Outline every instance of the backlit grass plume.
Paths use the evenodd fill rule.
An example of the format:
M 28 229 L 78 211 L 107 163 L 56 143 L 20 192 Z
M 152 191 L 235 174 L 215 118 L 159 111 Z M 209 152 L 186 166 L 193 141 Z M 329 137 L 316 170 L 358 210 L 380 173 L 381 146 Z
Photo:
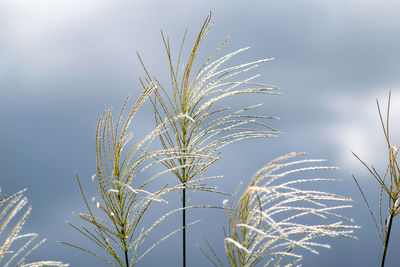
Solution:
M 171 153 L 167 151 L 149 151 L 149 147 L 153 139 L 166 129 L 161 124 L 142 139 L 133 145 L 128 146 L 134 134 L 128 132 L 128 126 L 139 108 L 155 89 L 155 85 L 148 85 L 140 96 L 129 112 L 127 119 L 123 122 L 123 116 L 128 100 L 126 100 L 114 127 L 111 108 L 104 113 L 99 120 L 97 128 L 96 137 L 97 172 L 91 179 L 100 199 L 96 200 L 93 196 L 91 203 L 86 196 L 82 188 L 80 180 L 77 175 L 78 184 L 89 214 L 74 214 L 89 224 L 90 228 L 83 226 L 81 227 L 68 223 L 75 229 L 93 242 L 106 253 L 108 257 L 91 250 L 86 249 L 74 244 L 61 242 L 98 257 L 113 266 L 133 266 L 155 246 L 178 230 L 166 235 L 146 249 L 142 250 L 143 243 L 151 230 L 163 221 L 165 217 L 174 212 L 170 212 L 161 217 L 146 229 L 138 229 L 139 223 L 150 206 L 154 202 L 166 202 L 161 197 L 166 193 L 175 189 L 174 187 L 166 188 L 166 186 L 153 193 L 147 191 L 146 186 L 157 177 L 171 170 L 167 170 L 154 174 L 148 174 L 153 166 L 171 157 Z
M 318 238 L 342 236 L 354 238 L 352 235 L 353 229 L 358 227 L 342 221 L 353 222 L 353 220 L 337 214 L 337 210 L 352 207 L 345 203 L 352 200 L 342 196 L 311 189 L 317 183 L 333 182 L 338 180 L 316 176 L 311 172 L 336 169 L 337 168 L 318 165 L 323 160 L 307 159 L 296 159 L 305 153 L 291 153 L 278 158 L 270 162 L 254 174 L 244 192 L 236 202 L 235 198 L 237 192 L 230 203 L 225 199 L 224 205 L 228 218 L 228 229 L 225 240 L 225 248 L 228 262 L 230 266 L 255 266 L 259 264 L 265 266 L 296 266 L 302 259 L 299 248 L 318 254 L 317 248 L 330 246 L 327 244 L 318 242 Z M 203 252 L 215 266 L 223 266 L 220 259 L 208 243 L 207 243 L 214 255 L 214 261 L 203 249 Z M 326 223 L 326 219 L 333 219 L 339 220 L 332 223 Z
M 211 12 L 203 24 L 186 62 L 182 62 L 183 53 L 187 32 L 185 32 L 177 57 L 173 57 L 169 39 L 162 36 L 168 60 L 171 80 L 170 85 L 165 85 L 149 74 L 141 58 L 139 58 L 146 73 L 146 78 L 142 83 L 144 87 L 152 83 L 157 84 L 158 88 L 152 101 L 157 125 L 168 122 L 169 131 L 164 131 L 160 136 L 161 143 L 164 149 L 176 152 L 176 157 L 162 163 L 169 169 L 173 169 L 177 166 L 188 166 L 172 171 L 183 187 L 181 191 L 182 195 L 183 257 L 183 267 L 186 263 L 186 193 L 188 183 L 196 177 L 202 177 L 207 169 L 220 157 L 221 149 L 231 143 L 252 138 L 260 138 L 276 136 L 278 132 L 265 124 L 265 120 L 274 119 L 270 117 L 251 113 L 262 105 L 254 105 L 233 111 L 228 107 L 219 105 L 221 101 L 228 97 L 247 94 L 273 94 L 276 88 L 274 86 L 254 81 L 259 75 L 243 77 L 260 64 L 270 61 L 272 59 L 263 59 L 232 66 L 224 66 L 228 61 L 248 48 L 240 49 L 216 59 L 214 57 L 227 41 L 226 38 L 210 55 L 203 63 L 198 64 L 196 60 L 200 46 L 211 27 Z
M 370 167 L 353 152 L 354 156 L 367 168 L 370 173 L 379 184 L 379 202 L 378 206 L 379 214 L 379 221 L 375 216 L 367 199 L 360 185 L 353 174 L 353 178 L 357 185 L 369 210 L 382 242 L 383 252 L 381 262 L 381 267 L 385 266 L 385 261 L 394 217 L 400 213 L 400 169 L 398 160 L 398 156 L 400 147 L 396 147 L 392 145 L 390 140 L 389 123 L 390 115 L 391 91 L 389 94 L 387 106 L 386 120 L 384 120 L 378 100 L 376 102 L 380 120 L 386 143 L 388 158 L 387 166 L 384 174 L 382 175 L 372 166 Z M 387 203 L 387 210 L 384 208 L 385 204 L 383 203 Z
M 26 207 L 28 201 L 26 197 L 23 197 L 23 190 L 9 197 L 4 197 L 0 199 L 0 265 L 4 267 L 11 266 L 29 267 L 52 266 L 66 267 L 70 265 L 55 261 L 42 261 L 26 263 L 27 257 L 41 246 L 46 240 L 45 238 L 36 243 L 35 240 L 39 234 L 34 233 L 20 234 L 20 233 L 27 218 L 31 211 L 31 206 Z

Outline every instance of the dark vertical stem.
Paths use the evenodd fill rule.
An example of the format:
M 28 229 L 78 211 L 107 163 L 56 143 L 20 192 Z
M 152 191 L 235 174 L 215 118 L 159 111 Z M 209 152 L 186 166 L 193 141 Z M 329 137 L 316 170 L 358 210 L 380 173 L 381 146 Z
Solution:
M 129 267 L 128 252 L 128 250 L 125 250 L 125 261 L 126 267 Z
M 125 230 L 125 225 L 126 224 L 122 223 L 121 228 L 121 234 L 123 238 L 123 244 L 125 260 L 125 266 L 128 267 L 129 267 L 129 263 L 128 252 L 127 240 L 125 236 L 126 235 Z
M 182 170 L 182 179 L 183 183 L 182 196 L 182 206 L 183 208 L 182 213 L 182 217 L 183 237 L 182 235 L 183 241 L 183 248 L 182 246 L 183 252 L 182 250 L 183 256 L 183 267 L 186 267 L 186 182 L 189 181 L 188 173 L 187 169 L 185 165 L 187 164 L 186 160 L 186 156 L 184 157 L 183 158 L 183 164 L 184 166 Z M 188 141 L 186 138 L 187 131 L 186 124 L 186 119 L 184 119 L 183 122 L 184 127 L 182 128 L 182 132 L 183 152 L 186 153 L 187 151 L 188 145 Z M 186 112 L 184 108 L 183 111 L 182 109 L 184 115 Z
M 385 260 L 387 252 L 388 245 L 390 236 L 391 230 L 393 219 L 394 216 L 390 214 L 390 217 L 389 222 L 387 228 L 387 233 L 385 238 L 385 242 L 383 255 L 381 265 L 381 267 L 384 267 L 385 263 Z
M 186 186 L 184 183 L 182 191 L 182 208 L 183 206 L 182 214 L 182 218 L 183 236 L 183 245 L 182 250 L 183 248 L 183 267 L 186 267 Z

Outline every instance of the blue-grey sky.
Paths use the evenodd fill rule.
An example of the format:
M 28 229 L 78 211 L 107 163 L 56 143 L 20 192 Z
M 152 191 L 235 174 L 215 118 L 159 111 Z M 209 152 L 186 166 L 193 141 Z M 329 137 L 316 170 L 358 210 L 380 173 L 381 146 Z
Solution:
M 351 178 L 351 173 L 356 173 L 372 200 L 376 199 L 377 185 L 351 154 L 352 150 L 384 172 L 385 154 L 384 138 L 379 126 L 375 102 L 376 97 L 385 105 L 389 89 L 393 92 L 392 119 L 392 142 L 399 144 L 400 96 L 400 3 L 394 0 L 304 1 L 206 1 L 38 0 L 0 0 L 0 162 L 2 194 L 11 194 L 25 187 L 34 209 L 23 231 L 39 233 L 48 240 L 32 259 L 54 259 L 69 262 L 73 266 L 107 266 L 95 258 L 55 242 L 59 240 L 88 244 L 80 235 L 66 226 L 65 220 L 76 222 L 71 211 L 83 211 L 83 204 L 74 176 L 78 172 L 89 195 L 95 195 L 89 181 L 96 168 L 95 161 L 94 138 L 98 118 L 103 110 L 112 105 L 117 111 L 128 94 L 137 97 L 141 89 L 138 79 L 143 73 L 136 56 L 138 50 L 151 71 L 163 80 L 168 81 L 168 67 L 160 34 L 161 29 L 170 37 L 172 46 L 178 48 L 185 28 L 189 27 L 189 42 L 193 40 L 210 9 L 215 23 L 198 56 L 205 58 L 228 34 L 231 38 L 223 51 L 228 53 L 247 46 L 252 48 L 235 59 L 236 63 L 271 57 L 276 59 L 259 67 L 255 72 L 261 74 L 260 81 L 278 86 L 282 96 L 247 97 L 239 102 L 234 100 L 225 104 L 235 106 L 264 102 L 264 114 L 278 116 L 281 120 L 271 122 L 271 126 L 283 132 L 283 136 L 268 140 L 254 140 L 245 144 L 235 144 L 225 150 L 224 156 L 210 171 L 209 175 L 225 175 L 218 185 L 222 190 L 232 191 L 240 181 L 246 182 L 257 169 L 277 156 L 293 151 L 310 153 L 310 157 L 327 159 L 329 164 L 341 168 L 332 175 L 345 181 L 328 189 L 355 199 L 351 215 L 362 228 L 356 231 L 359 240 L 338 239 L 331 242 L 333 248 L 320 250 L 320 255 L 305 254 L 304 266 L 377 266 L 380 259 L 379 239 L 367 210 Z M 189 230 L 189 266 L 205 266 L 207 262 L 195 245 L 204 243 L 201 238 L 202 233 L 223 253 L 222 228 L 226 223 L 223 211 L 193 211 L 193 219 L 204 219 Z M 142 260 L 139 266 L 176 266 L 180 261 L 179 235 L 167 241 Z M 151 107 L 146 105 L 131 126 L 138 137 L 153 126 Z M 400 233 L 395 220 L 391 251 L 388 255 L 388 267 L 400 261 L 400 257 L 394 248 L 400 245 Z M 209 201 L 219 205 L 223 199 L 200 193 L 194 195 L 193 202 L 200 203 Z M 178 216 L 162 226 L 163 230 L 173 229 L 179 222 Z M 171 196 L 170 204 L 177 207 L 178 201 Z M 169 207 L 160 207 L 152 212 L 162 212 Z M 153 232 L 155 240 L 160 232 Z

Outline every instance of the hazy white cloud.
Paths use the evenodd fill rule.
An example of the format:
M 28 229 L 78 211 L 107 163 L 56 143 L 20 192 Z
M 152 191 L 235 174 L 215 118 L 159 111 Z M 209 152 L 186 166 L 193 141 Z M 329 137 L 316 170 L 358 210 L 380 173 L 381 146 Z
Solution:
M 49 34 L 52 30 L 71 24 L 80 22 L 94 16 L 98 15 L 98 12 L 106 7 L 106 1 L 98 0 L 72 0 L 68 1 L 58 0 L 36 0 L 38 1 L 22 0 L 15 1 L 13 0 L 6 0 L 2 2 L 2 12 L 5 17 L 4 21 L 6 33 L 11 37 L 21 38 L 20 40 L 28 42 L 38 39 L 43 36 Z
M 71 68 L 73 64 L 73 57 L 74 49 L 69 45 L 70 40 L 66 40 L 67 36 L 75 37 L 71 33 L 80 31 L 80 29 L 85 29 L 85 25 L 94 23 L 94 21 L 106 8 L 105 1 L 99 0 L 82 0 L 62 1 L 40 0 L 36 1 L 22 0 L 15 1 L 7 0 L 0 3 L 0 11 L 2 19 L 0 23 L 1 48 L 0 55 L 2 59 L 0 65 L 0 70 L 4 77 L 14 76 L 28 84 L 33 84 L 37 85 L 46 80 L 63 73 L 64 69 Z M 43 86 L 31 86 L 31 88 L 36 87 L 45 87 Z
M 360 93 L 351 93 L 347 95 L 332 95 L 326 104 L 328 109 L 332 115 L 332 122 L 328 127 L 321 129 L 325 137 L 333 146 L 336 159 L 341 165 L 355 171 L 363 168 L 362 164 L 352 155 L 351 151 L 355 152 L 361 159 L 369 165 L 373 165 L 380 169 L 385 168 L 387 157 L 386 143 L 379 117 L 375 100 L 378 100 L 385 120 L 386 116 L 387 104 L 389 89 L 383 88 L 370 91 L 366 94 Z M 400 120 L 400 84 L 392 87 L 392 94 L 390 116 L 390 123 L 389 123 L 392 145 L 398 146 L 400 143 L 400 124 L 396 123 Z

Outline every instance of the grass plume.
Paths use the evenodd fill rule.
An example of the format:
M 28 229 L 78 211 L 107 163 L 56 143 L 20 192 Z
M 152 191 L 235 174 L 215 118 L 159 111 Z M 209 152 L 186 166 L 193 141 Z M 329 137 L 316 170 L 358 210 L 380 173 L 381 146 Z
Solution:
M 78 245 L 65 242 L 61 242 L 98 257 L 113 266 L 133 266 L 153 248 L 165 239 L 180 230 L 180 228 L 164 236 L 148 248 L 143 251 L 142 246 L 148 234 L 168 216 L 178 210 L 169 212 L 161 217 L 146 229 L 138 229 L 140 222 L 152 203 L 157 202 L 166 202 L 162 197 L 165 193 L 178 188 L 164 186 L 155 192 L 146 191 L 146 186 L 153 180 L 161 175 L 175 169 L 168 169 L 147 177 L 144 182 L 138 182 L 139 177 L 146 174 L 148 170 L 155 165 L 174 157 L 169 150 L 150 151 L 149 146 L 154 139 L 165 130 L 163 123 L 159 125 L 134 145 L 127 147 L 133 137 L 132 133 L 128 132 L 128 127 L 135 114 L 141 106 L 155 90 L 156 86 L 152 84 L 145 88 L 137 101 L 129 111 L 127 118 L 123 123 L 123 114 L 128 102 L 129 96 L 124 103 L 115 125 L 113 119 L 111 108 L 104 112 L 98 122 L 96 137 L 97 172 L 92 178 L 92 182 L 100 198 L 98 202 L 94 197 L 89 201 L 84 192 L 78 174 L 76 177 L 88 214 L 74 213 L 78 217 L 88 223 L 93 228 L 81 227 L 68 223 L 72 227 L 89 239 L 104 251 L 109 257 L 104 256 L 94 251 L 83 248 Z
M 30 267 L 51 266 L 66 267 L 70 265 L 57 261 L 40 261 L 28 263 L 26 261 L 28 256 L 38 249 L 46 240 L 45 238 L 35 244 L 35 240 L 39 235 L 35 233 L 22 234 L 20 233 L 32 209 L 30 205 L 26 206 L 28 202 L 27 198 L 22 195 L 27 189 L 18 192 L 8 197 L 1 198 L 0 203 L 1 208 L 0 211 L 0 234 L 4 239 L 0 239 L 0 262 L 1 266 L 6 267 L 13 265 L 23 267 Z M 21 246 L 14 251 L 13 250 L 13 243 L 19 243 L 23 240 Z
M 153 83 L 159 87 L 152 99 L 156 124 L 161 125 L 167 120 L 170 131 L 164 131 L 159 137 L 164 150 L 175 151 L 177 156 L 162 163 L 169 169 L 174 169 L 173 173 L 183 187 L 181 191 L 182 202 L 183 252 L 183 266 L 186 265 L 186 208 L 187 203 L 186 192 L 188 183 L 198 177 L 203 177 L 206 171 L 221 155 L 221 149 L 231 143 L 252 138 L 274 137 L 279 133 L 264 122 L 274 117 L 251 114 L 262 105 L 253 105 L 234 111 L 227 107 L 215 107 L 225 98 L 237 95 L 252 94 L 275 94 L 276 87 L 255 81 L 259 74 L 243 78 L 239 78 L 254 69 L 260 64 L 267 62 L 273 59 L 263 59 L 243 64 L 225 67 L 224 65 L 235 56 L 249 48 L 240 49 L 214 60 L 212 59 L 226 43 L 227 39 L 222 42 L 198 68 L 196 68 L 196 61 L 200 46 L 212 26 L 210 13 L 205 20 L 196 38 L 187 61 L 182 64 L 183 50 L 187 34 L 186 29 L 177 57 L 173 56 L 169 39 L 162 34 L 162 38 L 168 59 L 171 84 L 167 86 L 158 81 L 156 77 L 150 75 L 140 56 L 139 57 L 146 75 L 142 83 L 144 88 Z M 180 169 L 176 166 L 185 166 Z M 202 190 L 201 186 L 195 189 Z
M 298 266 L 303 256 L 296 251 L 301 248 L 312 253 L 318 254 L 318 248 L 324 247 L 329 248 L 328 244 L 317 242 L 322 237 L 335 237 L 340 236 L 353 238 L 353 229 L 358 227 L 351 224 L 353 220 L 338 214 L 336 210 L 352 207 L 345 203 L 353 200 L 342 196 L 306 188 L 317 183 L 325 183 L 338 181 L 334 179 L 313 177 L 312 172 L 337 169 L 335 167 L 323 166 L 318 164 L 324 160 L 306 159 L 298 159 L 305 153 L 291 153 L 278 158 L 270 162 L 254 174 L 242 195 L 236 200 L 239 188 L 228 205 L 228 199 L 223 202 L 228 219 L 228 230 L 225 234 L 225 249 L 229 266 L 255 266 L 259 264 L 266 266 L 280 266 L 284 262 L 288 266 Z M 213 266 L 223 266 L 221 259 L 217 256 L 211 246 L 207 244 L 217 261 L 212 260 Z M 305 224 L 301 221 L 312 219 L 313 224 Z M 325 223 L 326 219 L 339 219 L 332 223 Z M 203 253 L 210 259 L 213 259 L 203 249 Z M 304 179 L 302 173 L 308 176 Z

